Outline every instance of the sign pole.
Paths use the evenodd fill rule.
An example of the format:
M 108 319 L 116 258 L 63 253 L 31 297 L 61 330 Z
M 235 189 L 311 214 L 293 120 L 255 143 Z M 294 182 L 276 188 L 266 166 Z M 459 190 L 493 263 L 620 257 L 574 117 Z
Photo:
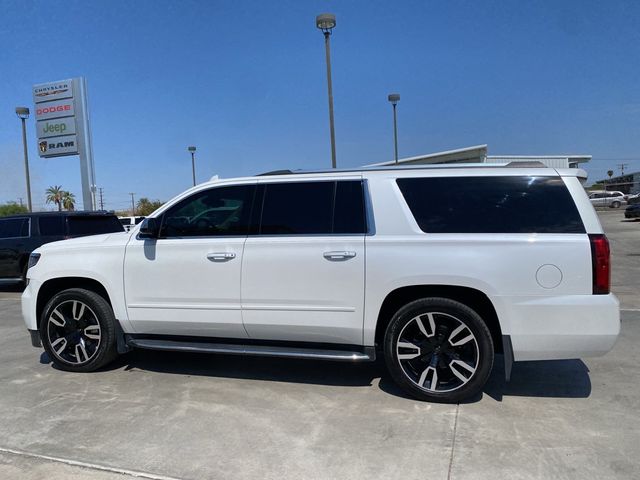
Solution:
M 86 92 L 86 81 L 83 77 L 73 79 L 74 89 L 77 94 L 74 99 L 76 103 L 76 109 L 79 113 L 76 118 L 77 122 L 78 142 L 80 162 L 82 192 L 83 202 L 83 206 L 85 210 L 95 210 L 95 176 L 93 170 L 93 162 L 91 144 L 91 137 L 88 124 L 87 99 Z

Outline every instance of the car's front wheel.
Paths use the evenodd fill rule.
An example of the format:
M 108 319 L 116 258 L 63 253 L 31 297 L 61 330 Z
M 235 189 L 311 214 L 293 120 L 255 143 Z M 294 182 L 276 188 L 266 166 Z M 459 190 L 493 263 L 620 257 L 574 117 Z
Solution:
M 408 303 L 394 315 L 387 328 L 384 341 L 385 360 L 389 371 L 394 379 L 403 389 L 416 398 L 430 401 L 454 403 L 470 397 L 480 392 L 487 380 L 492 368 L 494 356 L 494 348 L 490 332 L 482 318 L 473 310 L 460 302 L 445 298 L 425 298 Z
M 115 320 L 112 308 L 104 298 L 93 291 L 77 288 L 72 288 L 61 292 L 53 296 L 44 308 L 40 323 L 40 334 L 44 348 L 55 366 L 63 370 L 81 372 L 93 371 L 107 364 L 117 356 Z
M 621 204 L 622 203 L 618 201 L 614 201 L 613 203 L 612 201 L 611 207 L 614 208 L 620 208 Z

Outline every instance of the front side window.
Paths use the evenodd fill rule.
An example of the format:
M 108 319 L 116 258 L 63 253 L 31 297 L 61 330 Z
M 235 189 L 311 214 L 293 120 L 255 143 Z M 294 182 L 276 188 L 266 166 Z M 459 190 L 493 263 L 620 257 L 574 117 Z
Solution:
M 363 189 L 362 181 L 336 181 L 298 182 L 277 183 L 264 185 L 264 195 L 259 234 L 266 235 L 345 234 L 364 234 L 366 229 Z
M 29 237 L 29 232 L 30 218 L 13 218 L 11 219 L 0 219 L 0 238 L 8 238 Z
M 585 233 L 583 223 L 572 197 L 562 179 L 549 177 L 490 176 L 486 177 L 450 177 L 404 178 L 398 179 L 397 183 L 420 229 L 428 233 Z
M 255 185 L 240 185 L 214 188 L 196 193 L 180 202 L 165 212 L 162 217 L 161 237 L 169 238 L 175 237 L 212 236 L 242 236 L 248 233 L 249 222 L 255 189 Z

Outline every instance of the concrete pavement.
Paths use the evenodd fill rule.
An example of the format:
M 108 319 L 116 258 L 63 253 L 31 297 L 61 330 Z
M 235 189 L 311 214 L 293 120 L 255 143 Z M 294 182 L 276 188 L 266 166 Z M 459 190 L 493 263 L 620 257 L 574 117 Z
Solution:
M 632 255 L 638 244 L 640 224 L 620 222 L 621 211 L 601 214 L 615 255 L 613 283 L 624 302 L 622 336 L 613 351 L 603 358 L 515 364 L 510 384 L 504 384 L 502 368 L 497 365 L 482 396 L 460 405 L 427 404 L 406 398 L 387 376 L 382 363 L 357 365 L 333 363 L 142 351 L 133 352 L 103 371 L 90 374 L 76 374 L 54 370 L 41 350 L 32 348 L 20 315 L 18 292 L 0 294 L 0 478 L 53 479 L 84 478 L 97 479 L 128 478 L 235 479 L 252 478 L 271 479 L 392 478 L 415 479 L 628 479 L 640 472 L 640 352 L 640 311 L 634 311 L 640 284 L 640 258 Z

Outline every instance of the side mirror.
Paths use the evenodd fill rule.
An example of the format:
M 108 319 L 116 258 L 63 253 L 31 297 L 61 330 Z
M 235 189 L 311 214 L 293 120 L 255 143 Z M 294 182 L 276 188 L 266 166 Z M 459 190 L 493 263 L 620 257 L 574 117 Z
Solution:
M 145 219 L 142 223 L 140 227 L 139 234 L 138 233 L 139 238 L 158 238 L 159 234 L 160 226 L 158 219 L 151 217 Z

